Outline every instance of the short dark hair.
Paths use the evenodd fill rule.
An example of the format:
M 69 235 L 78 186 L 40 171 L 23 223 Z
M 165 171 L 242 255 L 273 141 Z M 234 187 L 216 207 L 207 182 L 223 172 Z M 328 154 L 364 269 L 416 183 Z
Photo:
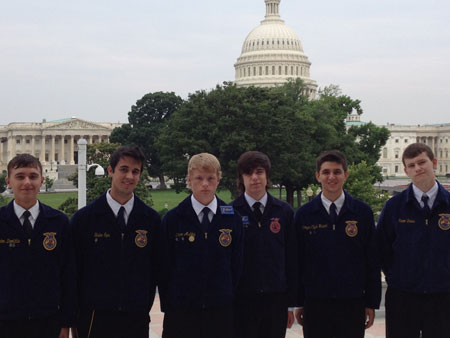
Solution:
M 109 162 L 113 172 L 114 172 L 115 168 L 120 160 L 121 159 L 125 157 L 130 157 L 141 163 L 141 173 L 142 173 L 145 161 L 145 157 L 142 151 L 139 147 L 135 146 L 123 146 L 115 151 L 111 156 L 109 160 Z
M 434 157 L 434 155 L 430 147 L 425 144 L 421 143 L 413 143 L 408 146 L 404 151 L 402 157 L 402 161 L 404 166 L 406 166 L 405 163 L 405 159 L 411 159 L 419 155 L 424 152 L 425 152 L 431 161 L 433 161 Z
M 29 154 L 23 153 L 25 154 L 19 154 L 10 160 L 7 166 L 8 178 L 12 169 L 13 169 L 29 167 L 37 168 L 40 172 L 40 173 L 42 177 L 43 172 L 41 163 L 40 163 L 39 159 Z
M 332 150 L 323 152 L 317 157 L 316 162 L 316 172 L 320 173 L 321 165 L 325 162 L 334 162 L 342 165 L 344 171 L 347 172 L 348 168 L 347 160 L 344 154 L 336 150 Z
M 271 173 L 271 163 L 269 157 L 265 154 L 261 152 L 257 151 L 249 151 L 242 154 L 239 158 L 237 164 L 237 170 L 238 176 L 237 185 L 241 192 L 245 192 L 245 187 L 243 181 L 242 174 L 251 174 L 256 168 L 261 167 L 265 169 L 266 174 L 268 181 L 269 186 L 270 184 L 269 180 Z

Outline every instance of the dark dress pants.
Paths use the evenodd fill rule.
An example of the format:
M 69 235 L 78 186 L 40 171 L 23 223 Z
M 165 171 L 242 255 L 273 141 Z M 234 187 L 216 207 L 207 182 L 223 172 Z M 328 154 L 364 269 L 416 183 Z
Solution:
M 363 338 L 365 329 L 365 305 L 363 299 L 358 298 L 356 299 L 306 299 L 304 307 L 304 324 L 303 329 L 305 338 Z
M 61 328 L 60 324 L 56 316 L 49 317 L 32 319 L 22 319 L 14 320 L 0 321 L 0 337 L 3 338 L 58 338 Z
M 233 338 L 233 309 L 231 305 L 230 306 L 214 308 L 200 309 L 202 310 L 194 309 L 178 310 L 166 311 L 164 317 L 162 338 Z
M 385 298 L 386 316 L 386 338 L 450 338 L 450 293 L 422 294 L 416 294 L 397 290 L 388 287 Z
M 238 296 L 235 305 L 235 338 L 284 338 L 286 334 L 286 330 L 288 313 L 288 307 L 286 294 L 265 294 L 243 297 Z
M 148 311 L 131 312 L 119 311 L 97 310 L 81 311 L 75 338 L 149 338 L 149 327 L 150 319 Z

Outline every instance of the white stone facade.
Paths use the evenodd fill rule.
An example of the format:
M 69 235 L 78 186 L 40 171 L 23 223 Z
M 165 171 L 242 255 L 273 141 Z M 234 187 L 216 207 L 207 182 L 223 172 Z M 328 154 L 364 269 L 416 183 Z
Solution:
M 265 0 L 266 10 L 265 18 L 260 25 L 251 31 L 244 41 L 241 54 L 234 65 L 235 69 L 235 83 L 239 86 L 247 86 L 270 87 L 281 85 L 290 79 L 301 78 L 307 85 L 307 95 L 314 100 L 317 89 L 317 85 L 315 81 L 310 79 L 310 68 L 311 64 L 304 53 L 300 39 L 292 29 L 285 25 L 279 14 L 279 10 L 280 0 Z
M 53 178 L 57 178 L 57 165 L 72 165 L 77 164 L 78 147 L 76 142 L 81 138 L 85 138 L 89 144 L 103 142 L 109 142 L 109 135 L 115 127 L 121 126 L 121 123 L 98 123 L 90 122 L 75 118 L 65 119 L 66 120 L 48 122 L 44 121 L 40 123 L 30 123 L 14 122 L 4 126 L 0 126 L 0 170 L 5 172 L 8 162 L 17 154 L 24 153 L 28 153 L 39 158 L 42 164 L 45 175 Z
M 382 169 L 383 176 L 396 177 L 406 177 L 402 160 L 402 155 L 405 148 L 411 143 L 420 142 L 427 144 L 432 150 L 435 156 L 438 160 L 436 172 L 436 175 L 443 176 L 450 173 L 450 124 L 430 125 L 409 125 L 405 126 L 399 125 L 389 124 L 385 126 L 391 133 L 391 135 L 381 152 L 378 164 Z

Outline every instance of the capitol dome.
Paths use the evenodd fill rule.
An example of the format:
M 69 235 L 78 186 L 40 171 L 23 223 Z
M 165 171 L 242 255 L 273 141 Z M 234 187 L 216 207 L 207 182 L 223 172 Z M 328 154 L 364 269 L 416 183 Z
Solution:
M 304 53 L 301 42 L 297 34 L 282 21 L 279 14 L 279 8 L 280 0 L 265 0 L 266 10 L 265 18 L 260 25 L 251 31 L 244 41 L 241 53 L 235 64 L 235 83 L 239 86 L 247 86 L 270 87 L 283 84 L 289 79 L 301 78 L 307 86 L 307 94 L 314 99 L 317 88 L 316 81 L 310 79 L 310 63 L 307 57 Z

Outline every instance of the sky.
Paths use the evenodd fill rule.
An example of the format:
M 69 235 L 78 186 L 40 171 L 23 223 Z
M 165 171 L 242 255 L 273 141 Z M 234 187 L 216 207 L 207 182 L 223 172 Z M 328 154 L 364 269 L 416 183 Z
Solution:
M 234 65 L 241 52 L 242 45 L 248 33 L 265 18 L 265 0 L 196 0 L 192 1 L 170 0 L 89 0 L 67 1 L 45 0 L 0 0 L 0 125 L 16 122 L 35 122 L 56 120 L 75 116 L 82 119 L 100 122 L 126 122 L 131 106 L 146 93 L 161 91 L 174 92 L 184 98 L 198 90 L 209 90 L 225 81 L 234 81 Z M 450 123 L 450 1 L 386 0 L 281 0 L 280 14 L 285 23 L 296 32 L 311 63 L 310 75 L 322 88 L 331 84 L 339 85 L 343 94 L 362 101 L 363 114 L 360 119 L 378 124 L 433 124 Z

